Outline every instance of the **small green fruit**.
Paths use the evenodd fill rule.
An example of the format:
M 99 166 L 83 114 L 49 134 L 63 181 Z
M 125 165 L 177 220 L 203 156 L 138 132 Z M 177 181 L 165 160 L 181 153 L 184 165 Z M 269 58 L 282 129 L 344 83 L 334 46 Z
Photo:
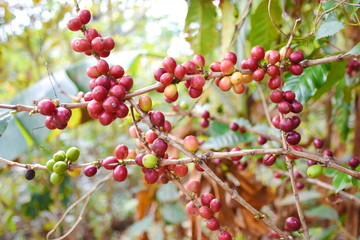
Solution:
M 63 181 L 64 177 L 64 175 L 60 175 L 54 172 L 53 172 L 50 177 L 50 179 L 51 183 L 55 184 L 59 184 Z
M 149 154 L 146 155 L 142 158 L 142 162 L 144 166 L 144 167 L 149 168 L 153 168 L 157 165 L 158 161 L 158 159 L 155 155 Z
M 46 167 L 49 171 L 53 171 L 53 167 L 55 163 L 55 160 L 53 159 L 51 159 L 46 162 Z
M 181 109 L 186 110 L 190 107 L 189 106 L 187 102 L 183 101 L 182 102 L 181 101 L 179 105 Z
M 53 166 L 53 171 L 58 174 L 62 175 L 66 172 L 67 168 L 67 164 L 63 161 L 58 161 L 60 162 L 56 162 Z
M 316 164 L 316 165 L 309 166 L 306 172 L 307 176 L 311 178 L 316 178 L 320 176 L 322 174 L 323 168 L 321 165 Z
M 75 161 L 79 158 L 80 152 L 80 150 L 79 149 L 75 147 L 72 147 L 68 149 L 66 153 L 66 157 L 68 161 L 74 162 Z
M 56 162 L 61 161 L 65 161 L 66 157 L 66 155 L 64 151 L 60 150 L 54 154 L 53 157 L 54 161 Z

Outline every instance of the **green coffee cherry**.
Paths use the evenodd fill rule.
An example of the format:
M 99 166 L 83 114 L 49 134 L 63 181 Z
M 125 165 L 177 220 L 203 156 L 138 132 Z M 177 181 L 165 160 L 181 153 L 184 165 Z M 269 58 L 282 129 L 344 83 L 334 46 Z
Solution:
M 46 162 L 46 167 L 49 171 L 53 171 L 53 167 L 55 163 L 55 160 L 53 159 L 51 159 Z
M 54 154 L 53 157 L 54 161 L 56 162 L 61 161 L 65 161 L 66 157 L 66 155 L 64 151 L 60 150 Z
M 53 166 L 53 171 L 58 174 L 62 175 L 66 172 L 67 168 L 67 164 L 63 161 L 58 161 L 60 162 L 56 162 Z
M 63 181 L 64 177 L 64 175 L 60 175 L 54 172 L 53 172 L 50 177 L 50 179 L 51 183 L 55 184 L 59 184 Z
M 311 178 L 315 178 L 319 177 L 322 173 L 323 171 L 323 167 L 320 165 L 316 164 L 316 165 L 309 166 L 306 172 L 307 176 Z
M 144 166 L 144 167 L 149 168 L 153 168 L 157 165 L 158 161 L 158 159 L 155 155 L 149 154 L 146 155 L 142 158 L 142 162 Z
M 66 153 L 66 157 L 67 161 L 71 161 L 72 162 L 76 161 L 79 157 L 80 153 L 80 150 L 79 149 L 75 147 L 72 147 L 68 149 Z

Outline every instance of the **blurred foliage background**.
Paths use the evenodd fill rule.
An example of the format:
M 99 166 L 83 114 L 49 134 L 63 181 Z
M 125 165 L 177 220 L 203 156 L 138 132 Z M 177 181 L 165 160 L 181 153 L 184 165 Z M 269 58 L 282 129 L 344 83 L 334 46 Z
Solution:
M 206 56 L 206 65 L 221 60 L 224 53 L 231 50 L 237 53 L 239 60 L 248 57 L 252 46 L 261 45 L 266 49 L 278 49 L 285 45 L 287 40 L 270 21 L 267 11 L 268 1 L 262 0 L 247 1 L 235 0 L 214 1 L 206 0 L 129 0 L 125 1 L 109 0 L 79 1 L 80 8 L 89 9 L 94 16 L 88 27 L 96 28 L 104 36 L 112 36 L 116 42 L 115 53 L 108 58 L 109 63 L 122 65 L 135 80 L 133 90 L 153 84 L 152 72 L 161 65 L 161 59 L 168 55 L 180 62 L 189 61 L 196 52 Z M 66 27 L 66 23 L 75 13 L 74 3 L 70 1 L 19 0 L 0 2 L 0 103 L 32 105 L 32 101 L 45 97 L 58 98 L 63 102 L 70 102 L 68 95 L 76 95 L 78 91 L 88 91 L 85 69 L 96 61 L 71 50 L 70 43 L 73 38 L 82 36 L 78 33 L 70 32 Z M 145 185 L 140 168 L 129 167 L 129 177 L 124 183 L 106 182 L 92 195 L 84 219 L 68 239 L 189 239 L 189 231 L 194 232 L 194 219 L 187 219 L 176 188 L 173 184 L 163 185 Z M 300 77 L 286 76 L 286 88 L 294 90 L 305 105 L 301 124 L 302 144 L 313 150 L 310 144 L 314 137 L 325 138 L 325 148 L 331 148 L 339 159 L 345 162 L 354 155 L 359 157 L 360 121 L 359 75 L 351 76 L 345 75 L 346 63 L 333 63 L 309 68 Z M 135 141 L 129 138 L 127 132 L 131 120 L 117 121 L 107 127 L 103 127 L 96 121 L 91 121 L 85 110 L 74 110 L 69 128 L 63 131 L 49 131 L 43 127 L 44 117 L 20 113 L 12 116 L 6 130 L 0 140 L 0 156 L 21 163 L 44 163 L 58 150 L 74 146 L 81 149 L 80 163 L 86 163 L 112 155 L 116 144 L 125 143 L 135 150 Z M 0 239 L 43 239 L 69 205 L 90 189 L 93 184 L 106 174 L 102 171 L 92 179 L 81 176 L 76 178 L 66 177 L 64 183 L 54 187 L 49 181 L 49 172 L 37 171 L 36 179 L 30 182 L 24 179 L 24 169 L 11 168 L 0 163 L 0 210 L 1 214 Z M 339 3 L 327 0 L 321 5 L 315 0 L 273 0 L 270 8 L 274 20 L 285 33 L 290 33 L 295 19 L 301 17 L 302 22 L 296 35 L 300 38 L 306 36 L 316 28 L 314 34 L 303 40 L 293 41 L 292 47 L 304 52 L 306 58 L 311 59 L 347 52 L 360 41 L 358 11 L 357 6 L 343 5 L 325 15 L 318 25 L 313 25 L 316 11 L 325 11 Z M 310 230 L 315 239 L 334 239 L 340 236 L 359 233 L 359 227 L 351 223 L 359 220 L 359 207 L 346 203 L 336 207 L 328 197 L 337 195 L 308 186 L 301 194 L 310 222 L 316 222 L 321 214 L 326 221 L 315 224 Z M 210 86 L 194 107 L 195 112 L 208 111 L 244 124 L 250 124 L 264 131 L 269 131 L 256 84 L 251 83 L 243 95 L 221 92 L 218 88 Z M 289 189 L 278 179 L 273 179 L 271 170 L 259 166 L 249 157 L 244 159 L 249 165 L 247 173 L 239 173 L 225 167 L 218 174 L 225 179 L 225 173 L 230 173 L 242 183 L 261 184 L 262 188 L 246 192 L 255 203 L 260 193 L 267 199 L 258 206 L 266 206 L 275 199 L 274 194 L 282 190 L 286 193 L 279 206 L 283 207 L 280 219 L 295 211 Z M 248 134 L 234 136 L 226 125 L 212 122 L 207 133 L 199 127 L 199 119 L 184 119 L 179 122 L 177 117 L 169 117 L 176 134 L 182 137 L 189 133 L 195 133 L 207 142 L 209 148 L 217 149 L 239 145 L 246 147 L 256 146 L 256 136 Z M 237 233 L 237 239 L 255 239 L 265 232 L 254 222 L 248 230 L 239 219 L 242 214 L 246 220 L 253 217 L 241 210 L 223 193 L 228 210 L 227 214 L 234 220 L 220 219 Z M 162 94 L 152 92 L 151 96 L 157 108 L 166 112 L 171 110 L 171 105 L 164 102 Z M 345 176 L 333 184 L 339 190 L 346 188 L 354 192 L 358 183 L 354 183 Z M 59 232 L 63 233 L 73 225 L 80 210 L 70 212 Z M 208 179 L 192 173 L 193 177 L 201 178 L 203 192 L 215 188 Z M 179 101 L 194 103 L 188 96 L 185 88 L 181 88 Z M 202 227 L 204 240 L 212 237 L 211 233 Z M 304 170 L 307 166 L 304 160 L 297 168 Z M 335 176 L 334 171 L 328 171 L 327 176 Z M 272 114 L 275 105 L 269 105 Z M 277 167 L 285 168 L 282 161 Z M 266 97 L 270 91 L 264 90 Z M 325 177 L 324 181 L 332 181 Z

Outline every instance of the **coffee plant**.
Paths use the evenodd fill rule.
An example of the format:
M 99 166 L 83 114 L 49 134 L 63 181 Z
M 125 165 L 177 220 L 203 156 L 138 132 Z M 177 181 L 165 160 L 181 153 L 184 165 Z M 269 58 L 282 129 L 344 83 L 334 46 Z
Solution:
M 153 31 L 161 31 L 162 17 L 143 20 L 152 4 L 158 4 L 155 9 L 171 2 L 132 1 L 118 2 L 102 1 L 88 5 L 79 1 L 64 4 L 35 1 L 25 9 L 53 16 L 53 20 L 32 16 L 46 31 L 24 27 L 16 32 L 10 28 L 18 16 L 12 17 L 24 7 L 9 2 L 3 6 L 2 27 L 2 76 L 4 103 L 0 103 L 0 167 L 1 185 L 0 207 L 3 212 L 0 239 L 220 239 L 360 239 L 360 97 L 359 86 L 360 56 L 360 21 L 358 16 L 360 1 L 322 1 L 289 0 L 283 1 L 259 0 L 235 1 L 181 0 L 173 2 L 188 9 L 183 30 L 162 35 L 151 44 L 162 53 L 140 52 L 126 54 L 126 50 L 137 49 L 144 31 L 154 35 Z M 192 53 L 166 54 L 168 35 L 176 36 L 184 34 Z M 21 68 L 25 58 L 7 49 L 21 47 L 20 35 L 26 39 L 32 62 L 47 71 L 32 72 L 30 66 Z M 53 65 L 68 53 L 66 76 L 52 72 Z M 62 46 L 50 51 L 48 35 L 56 34 Z M 30 87 L 16 95 L 14 91 L 24 88 L 24 75 L 29 76 Z M 31 73 L 36 78 L 48 74 L 44 80 L 37 82 L 31 78 Z M 58 23 L 61 30 L 48 27 Z M 183 45 L 174 47 L 181 53 Z M 35 44 L 36 30 L 40 40 Z M 32 46 L 37 44 L 41 47 L 34 51 Z

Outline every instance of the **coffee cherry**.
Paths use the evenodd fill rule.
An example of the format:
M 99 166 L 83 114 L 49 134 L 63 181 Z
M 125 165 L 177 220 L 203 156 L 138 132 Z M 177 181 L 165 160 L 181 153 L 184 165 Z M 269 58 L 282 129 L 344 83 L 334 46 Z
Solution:
M 201 195 L 201 202 L 203 206 L 210 206 L 210 202 L 215 198 L 213 194 L 209 193 L 205 193 Z
M 121 77 L 118 83 L 118 84 L 123 86 L 127 91 L 131 91 L 129 90 L 131 89 L 133 85 L 133 81 L 132 77 L 128 75 L 123 75 L 125 76 Z
M 142 165 L 147 168 L 153 168 L 157 165 L 158 161 L 158 158 L 154 155 L 150 154 L 146 154 L 146 155 L 142 157 Z
M 185 67 L 186 71 L 186 75 L 187 74 L 191 75 L 196 73 L 197 69 L 197 68 L 194 62 L 190 61 L 186 61 L 188 62 L 184 62 L 182 65 Z
M 353 158 L 350 158 L 348 162 L 349 166 L 353 168 L 353 169 L 358 168 L 356 167 L 360 164 L 360 160 L 356 157 L 351 157 Z
M 166 87 L 164 90 L 164 95 L 165 97 L 170 99 L 174 97 L 178 94 L 176 85 L 175 84 L 171 84 L 167 86 Z
M 105 98 L 103 102 L 103 109 L 107 112 L 112 113 L 116 112 L 116 109 L 117 111 L 120 104 L 119 101 L 116 97 L 112 96 L 108 96 L 110 97 Z
M 197 216 L 199 214 L 199 210 L 195 204 L 191 201 L 187 203 L 186 207 L 186 211 L 188 215 L 193 216 Z
M 210 122 L 209 121 L 208 119 L 202 119 L 200 123 L 200 126 L 203 128 L 207 128 L 208 127 Z
M 161 75 L 160 80 L 160 82 L 166 86 L 172 83 L 173 81 L 173 75 L 170 73 L 163 73 L 165 74 Z
M 73 168 L 75 169 L 68 169 L 67 171 L 68 175 L 72 177 L 76 177 L 80 175 L 81 173 L 81 169 L 77 168 Z
M 129 109 L 127 105 L 123 103 L 122 104 L 121 103 L 115 113 L 115 116 L 118 118 L 123 118 L 127 116 L 129 112 Z
M 294 64 L 289 67 L 289 71 L 294 75 L 301 75 L 303 71 L 303 67 L 301 65 L 297 64 Z
M 296 113 L 300 113 L 303 109 L 303 105 L 299 102 L 295 100 L 292 102 L 291 103 L 291 112 Z
M 150 113 L 150 120 L 152 123 L 153 124 L 157 127 L 163 127 L 165 120 L 164 114 L 161 112 L 157 111 L 153 111 L 151 112 Z
M 211 199 L 210 205 L 210 209 L 211 209 L 213 213 L 219 212 L 221 209 L 222 205 L 220 200 L 215 198 L 212 201 Z
M 170 132 L 172 128 L 171 124 L 167 119 L 166 121 L 165 119 L 163 128 L 166 133 L 170 133 Z
M 53 130 L 57 128 L 56 127 L 54 124 L 54 117 L 52 116 L 47 116 L 45 120 L 45 125 L 49 130 Z
M 104 50 L 105 46 L 105 42 L 103 38 L 101 37 L 98 37 L 94 38 L 91 42 L 91 47 L 95 52 L 100 53 Z
M 235 122 L 231 122 L 229 126 L 229 128 L 233 131 L 237 131 L 239 129 L 239 125 Z
M 219 88 L 223 91 L 228 91 L 230 90 L 232 86 L 230 78 L 226 76 L 226 77 L 221 78 L 220 82 L 219 83 Z
M 286 219 L 285 224 L 287 229 L 291 231 L 298 231 L 301 227 L 301 222 L 296 218 L 294 217 L 290 217 Z
M 276 172 L 273 174 L 274 178 L 277 178 L 278 179 L 282 177 L 282 174 L 278 172 Z
M 214 217 L 212 217 L 206 221 L 206 225 L 209 230 L 215 231 L 219 229 L 220 225 L 218 219 Z
M 91 15 L 90 11 L 86 9 L 83 9 L 78 12 L 78 17 L 80 20 L 82 24 L 86 24 L 89 23 L 90 19 L 91 19 Z
M 258 144 L 263 145 L 267 142 L 267 138 L 264 136 L 259 136 L 257 139 Z
M 259 46 L 256 46 L 252 48 L 251 51 L 251 57 L 252 57 L 258 60 L 259 61 L 263 59 L 264 59 L 265 55 L 265 51 L 263 47 Z
M 304 58 L 304 54 L 300 51 L 295 51 L 291 53 L 289 57 L 290 61 L 294 64 L 297 64 L 301 62 Z
M 243 59 L 240 64 L 240 67 L 243 69 L 248 69 L 247 59 Z
M 298 190 L 302 190 L 305 186 L 302 182 L 296 182 L 296 185 L 295 185 Z
M 264 70 L 259 68 L 260 69 L 255 70 L 253 73 L 253 79 L 258 82 L 262 81 L 263 80 L 265 75 L 265 71 Z
M 186 190 L 190 192 L 197 193 L 200 191 L 200 182 L 196 180 L 192 179 L 191 179 L 186 183 L 185 188 Z
M 233 156 L 229 158 L 233 161 L 237 161 L 241 160 L 243 156 Z M 235 148 L 232 148 L 230 152 L 241 151 L 241 148 L 237 147 L 233 147 Z
M 161 174 L 159 177 L 159 182 L 163 184 L 167 184 L 169 181 L 169 176 L 168 178 L 167 174 Z
M 98 70 L 96 66 L 91 66 L 87 68 L 86 74 L 91 78 L 96 78 L 100 76 L 101 76 L 101 74 Z
M 140 153 L 136 155 L 135 160 L 136 164 L 142 167 L 144 167 L 142 161 L 143 157 L 147 154 L 143 153 Z
M 55 123 L 65 124 L 69 121 L 72 114 L 71 110 L 67 109 L 63 107 L 59 107 L 55 109 L 54 116 Z
M 123 144 L 119 144 L 121 145 L 117 145 L 115 149 L 114 153 L 117 159 L 126 159 L 128 155 L 128 153 L 129 151 L 127 146 Z
M 68 149 L 66 153 L 66 157 L 67 161 L 73 162 L 78 160 L 76 159 L 78 159 L 80 154 L 80 150 L 79 149 L 75 147 L 72 147 Z
M 199 211 L 199 215 L 203 218 L 208 219 L 212 217 L 213 213 L 209 207 L 203 206 L 201 207 L 200 207 Z
M 333 157 L 333 152 L 329 149 L 325 149 L 327 150 L 324 150 L 323 154 L 324 152 L 324 155 L 331 157 Z
M 97 78 L 96 77 L 95 84 L 97 86 L 102 86 L 107 90 L 109 90 L 111 86 L 111 83 L 110 78 L 109 78 L 105 75 L 103 75 L 101 76 Z
M 64 151 L 61 150 L 57 151 L 57 152 L 53 154 L 53 160 L 56 162 L 61 161 L 65 161 L 66 159 L 66 153 Z
M 310 166 L 318 164 L 316 161 L 311 160 L 307 160 L 307 165 Z
M 279 75 L 280 71 L 279 67 L 276 65 L 269 65 L 267 68 L 267 74 L 272 77 L 277 77 L 275 76 Z
M 84 175 L 88 177 L 93 177 L 97 172 L 97 167 L 92 165 L 85 167 L 84 170 Z
M 191 152 L 195 152 L 198 148 L 199 147 L 199 143 L 196 137 L 191 135 L 184 138 L 184 148 L 189 151 Z
M 198 89 L 194 88 L 191 86 L 188 91 L 189 96 L 193 98 L 197 98 L 200 97 L 203 92 L 203 89 Z
M 100 113 L 98 119 L 101 125 L 106 126 L 110 124 L 114 121 L 115 117 L 113 113 L 110 113 L 106 111 L 102 111 L 104 112 Z
M 232 238 L 231 234 L 227 231 L 223 230 L 224 231 L 220 231 L 217 236 L 218 238 L 218 240 L 232 240 Z
M 55 163 L 55 160 L 53 159 L 51 159 L 47 161 L 45 167 L 46 165 L 46 167 L 49 171 L 53 171 L 53 167 Z
M 293 129 L 295 129 L 300 125 L 301 121 L 299 117 L 294 115 L 289 118 L 292 120 L 293 125 Z
M 67 164 L 63 161 L 60 161 L 56 162 L 53 166 L 53 171 L 58 174 L 61 175 L 65 173 L 67 169 Z
M 196 54 L 193 58 L 192 62 L 194 62 L 199 68 L 203 68 L 205 64 L 205 60 L 203 56 L 200 54 Z
M 157 155 L 161 157 L 163 157 L 168 147 L 168 145 L 163 139 L 159 138 L 157 138 L 153 143 L 151 147 L 152 151 Z
M 232 86 L 234 87 L 232 87 L 234 92 L 238 94 L 242 94 L 245 90 L 245 85 L 242 83 L 238 84 Z
M 114 49 L 115 45 L 115 43 L 112 37 L 105 37 L 104 40 L 105 44 L 103 52 L 101 53 L 100 54 L 101 57 L 107 57 L 110 53 L 111 50 Z
M 316 178 L 320 176 L 322 174 L 323 168 L 321 165 L 315 164 L 317 165 L 313 165 L 309 166 L 306 172 L 307 176 L 311 178 Z
M 211 64 L 210 67 L 211 71 L 216 72 L 221 72 L 220 66 L 220 62 L 215 62 Z
M 42 100 L 38 102 L 37 107 L 39 111 L 40 114 L 49 116 L 53 115 L 56 109 L 54 102 L 49 99 L 42 99 Z
M 106 157 L 102 162 L 102 166 L 106 169 L 108 170 L 112 170 L 115 169 L 119 164 L 119 162 L 117 158 L 113 156 L 108 156 L 110 157 Z
M 202 118 L 207 119 L 211 116 L 210 115 L 209 111 L 204 111 L 201 115 Z
M 292 91 L 285 91 L 284 94 L 284 100 L 290 102 L 290 103 L 295 100 L 296 96 L 296 94 Z
M 188 167 L 185 165 L 176 165 L 174 170 L 175 172 L 179 177 L 183 177 L 187 175 L 188 171 Z
M 271 64 L 277 64 L 275 63 L 279 62 L 280 58 L 280 55 L 278 51 L 274 50 L 272 51 L 271 51 L 268 55 L 266 60 Z
M 322 139 L 316 138 L 313 140 L 313 144 L 315 148 L 320 149 L 323 147 L 324 141 Z
M 279 90 L 276 90 L 271 92 L 269 97 L 272 102 L 275 103 L 280 103 L 283 99 L 283 91 Z
M 258 60 L 257 60 L 254 58 L 251 57 L 246 60 L 247 62 L 247 66 L 249 70 L 254 71 L 258 68 Z
M 145 173 L 145 177 L 144 175 L 145 180 L 148 184 L 152 184 L 156 183 L 159 177 L 159 175 L 157 171 L 153 169 L 148 169 Z
M 292 118 L 284 118 L 280 120 L 280 125 L 279 125 L 281 130 L 285 132 L 289 132 L 293 130 L 294 129 L 292 120 L 290 119 Z
M 224 60 L 220 63 L 220 67 L 221 73 L 222 71 L 225 75 L 229 75 L 233 73 L 234 71 L 234 65 L 232 61 L 228 60 Z
M 230 77 L 230 80 L 233 85 L 239 84 L 242 83 L 243 79 L 243 77 L 242 73 L 238 72 L 234 72 Z
M 87 109 L 91 117 L 95 118 L 99 118 L 98 117 L 103 111 L 103 106 L 101 102 L 94 100 L 92 100 L 88 103 L 87 108 Z
M 31 169 L 27 169 L 26 173 L 25 174 L 25 178 L 28 180 L 32 180 L 35 176 L 35 170 Z
M 148 130 L 145 135 L 145 138 L 146 142 L 150 143 L 151 144 L 158 138 L 157 134 L 151 130 Z
M 277 158 L 277 156 L 275 155 L 270 154 L 266 154 L 263 158 L 263 164 L 267 166 L 271 166 L 276 162 Z
M 92 95 L 94 99 L 95 100 L 99 102 L 101 102 L 105 99 L 108 94 L 108 93 L 107 89 L 103 86 L 99 85 L 100 86 L 96 86 L 92 91 Z
M 177 65 L 174 70 L 174 76 L 179 79 L 181 79 L 185 76 L 186 72 L 186 68 L 185 67 L 181 65 Z M 164 72 L 165 74 L 165 69 L 163 73 L 161 73 L 161 76 Z M 159 78 L 160 80 L 160 77 Z
M 290 112 L 291 111 L 291 107 L 290 103 L 289 103 L 285 101 L 281 101 L 278 105 L 278 107 L 277 107 L 279 112 L 283 114 L 286 114 Z
M 63 181 L 64 177 L 64 175 L 60 175 L 54 172 L 50 175 L 50 182 L 53 184 L 59 184 Z
M 111 87 L 109 91 L 109 95 L 112 96 L 116 97 L 119 101 L 120 100 L 124 98 L 126 94 L 126 90 L 123 86 L 119 85 L 115 85 Z M 143 97 L 146 95 L 141 96 Z
M 113 179 L 116 181 L 121 182 L 125 180 L 127 178 L 128 172 L 126 167 L 122 165 L 118 165 L 113 171 Z
M 291 132 L 290 131 L 286 137 L 287 142 L 292 145 L 297 145 L 301 140 L 301 136 L 298 132 L 294 131 Z
M 86 28 L 85 35 L 86 39 L 90 42 L 95 38 L 100 36 L 100 35 L 97 30 L 92 28 L 88 28 L 87 30 Z
M 115 65 L 111 67 L 110 66 L 109 73 L 110 75 L 116 79 L 123 77 L 124 73 L 124 69 L 119 65 Z
M 281 58 L 288 59 L 289 59 L 290 56 L 293 51 L 293 49 L 291 47 L 287 48 L 285 47 L 287 46 L 285 46 L 281 48 L 279 53 L 280 53 Z
M 109 69 L 109 64 L 107 63 L 108 62 L 102 59 L 100 59 L 97 63 L 97 68 L 100 73 L 104 74 L 108 73 Z
M 268 80 L 268 85 L 269 89 L 273 90 L 279 88 L 281 85 L 282 87 L 283 81 L 280 77 L 276 76 L 278 77 L 273 77 Z
M 162 64 L 163 68 L 169 73 L 173 73 L 177 65 L 176 61 L 173 58 L 169 57 L 165 57 L 167 58 L 163 59 Z
M 198 89 L 202 89 L 202 88 L 205 84 L 205 78 L 203 76 L 197 75 L 192 78 L 190 83 L 192 87 Z
M 69 30 L 74 31 L 78 31 L 82 28 L 82 24 L 81 20 L 77 17 L 71 19 L 67 22 L 67 26 Z

